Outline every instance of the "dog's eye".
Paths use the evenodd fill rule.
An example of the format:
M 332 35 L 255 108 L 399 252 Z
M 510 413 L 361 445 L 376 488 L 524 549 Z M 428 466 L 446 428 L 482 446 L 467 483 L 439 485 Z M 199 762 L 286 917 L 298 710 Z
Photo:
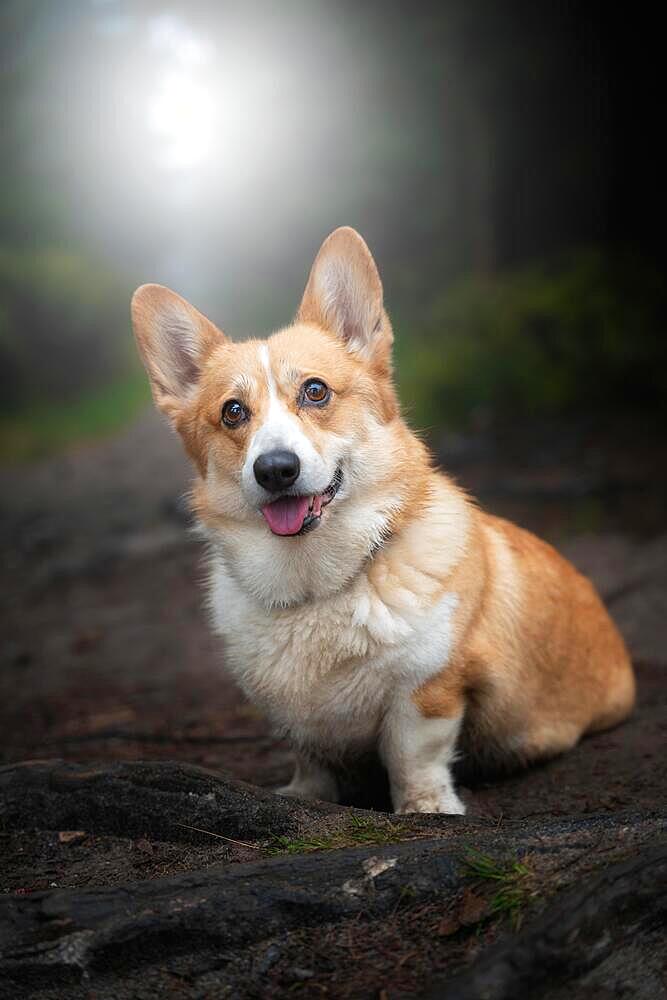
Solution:
M 323 404 L 327 402 L 330 395 L 330 391 L 326 384 L 320 380 L 313 379 L 306 382 L 303 387 L 303 399 L 316 404 Z
M 244 406 L 237 400 L 229 400 L 223 405 L 221 416 L 222 422 L 229 427 L 233 427 L 237 426 L 245 420 L 248 416 L 248 412 Z

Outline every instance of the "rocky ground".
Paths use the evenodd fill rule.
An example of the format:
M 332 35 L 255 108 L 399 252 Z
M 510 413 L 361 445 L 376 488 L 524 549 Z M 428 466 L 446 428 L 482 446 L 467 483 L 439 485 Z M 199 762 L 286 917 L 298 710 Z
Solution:
M 342 997 L 489 996 L 599 997 L 667 995 L 664 934 L 665 856 L 667 607 L 667 460 L 657 430 L 589 424 L 465 438 L 444 434 L 436 442 L 443 464 L 489 508 L 544 534 L 594 578 L 627 639 L 637 665 L 640 699 L 635 717 L 617 730 L 587 739 L 569 755 L 523 774 L 463 790 L 470 807 L 467 818 L 393 819 L 380 812 L 300 806 L 263 791 L 288 779 L 291 756 L 225 676 L 220 648 L 207 630 L 201 599 L 202 559 L 181 498 L 189 476 L 177 442 L 151 413 L 119 437 L 0 474 L 3 630 L 0 694 L 0 977 L 0 997 Z

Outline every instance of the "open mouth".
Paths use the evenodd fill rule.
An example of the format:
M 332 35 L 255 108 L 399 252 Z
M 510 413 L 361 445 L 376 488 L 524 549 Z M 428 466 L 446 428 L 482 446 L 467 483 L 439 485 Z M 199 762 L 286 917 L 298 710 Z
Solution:
M 338 467 L 330 484 L 323 493 L 315 495 L 284 495 L 264 506 L 262 512 L 272 532 L 277 535 L 286 536 L 302 535 L 319 524 L 324 508 L 334 499 L 342 482 L 342 471 Z

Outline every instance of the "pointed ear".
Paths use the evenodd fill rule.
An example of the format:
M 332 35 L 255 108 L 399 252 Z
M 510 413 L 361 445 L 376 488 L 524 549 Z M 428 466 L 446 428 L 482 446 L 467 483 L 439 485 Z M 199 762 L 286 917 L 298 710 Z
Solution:
M 153 284 L 142 285 L 134 294 L 131 305 L 132 323 L 141 356 L 149 377 L 154 400 L 159 408 L 173 417 L 189 399 L 198 382 L 203 362 L 212 349 L 226 339 L 213 324 L 186 301 L 168 288 Z
M 376 264 L 364 240 L 353 228 L 343 227 L 334 231 L 323 243 L 314 262 L 297 315 L 298 321 L 315 323 L 343 339 L 350 350 L 369 358 L 378 352 L 385 353 L 392 341 L 391 329 L 383 307 L 383 290 Z

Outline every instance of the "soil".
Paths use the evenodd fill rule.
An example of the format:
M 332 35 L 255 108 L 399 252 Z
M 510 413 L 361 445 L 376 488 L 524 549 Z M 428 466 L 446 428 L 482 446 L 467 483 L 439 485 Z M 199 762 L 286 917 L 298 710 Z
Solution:
M 222 650 L 207 628 L 200 587 L 205 571 L 200 543 L 190 528 L 184 495 L 190 475 L 177 441 L 151 412 L 117 437 L 0 474 L 0 532 L 4 554 L 0 590 L 4 621 L 0 677 L 0 763 L 57 758 L 68 762 L 180 761 L 271 789 L 289 778 L 292 756 L 225 674 Z M 667 597 L 667 537 L 663 523 L 667 490 L 667 455 L 657 433 L 588 423 L 574 427 L 442 436 L 437 444 L 442 463 L 489 508 L 543 534 L 594 579 L 627 640 L 637 667 L 640 700 L 635 715 L 618 729 L 590 737 L 568 755 L 529 771 L 461 790 L 469 806 L 468 832 L 511 825 L 624 816 L 630 853 L 638 854 L 656 837 L 642 834 L 642 823 L 667 807 L 666 737 Z M 459 905 L 463 888 L 455 900 L 406 901 L 391 915 L 354 917 L 258 937 L 254 946 L 223 954 L 204 947 L 186 961 L 149 963 L 140 973 L 109 972 L 109 995 L 127 996 L 232 997 L 370 997 L 387 1000 L 418 996 L 440 975 L 473 962 L 509 928 L 485 917 L 466 925 L 445 915 Z M 202 870 L 255 863 L 266 842 L 237 843 L 205 833 L 183 838 L 73 828 L 53 829 L 36 814 L 33 823 L 0 832 L 0 892 L 16 898 L 83 887 L 119 887 Z M 554 981 L 544 996 L 559 1000 L 565 991 L 583 996 L 667 996 L 664 939 L 654 927 L 647 929 L 643 950 L 636 943 L 619 946 L 627 961 L 605 957 L 566 988 Z M 606 834 L 581 844 L 570 877 L 556 880 L 559 892 L 617 856 Z M 37 996 L 78 996 L 73 987 L 40 987 Z M 442 835 L 443 827 L 415 824 L 412 835 Z M 379 785 L 374 804 L 381 807 L 383 790 Z

